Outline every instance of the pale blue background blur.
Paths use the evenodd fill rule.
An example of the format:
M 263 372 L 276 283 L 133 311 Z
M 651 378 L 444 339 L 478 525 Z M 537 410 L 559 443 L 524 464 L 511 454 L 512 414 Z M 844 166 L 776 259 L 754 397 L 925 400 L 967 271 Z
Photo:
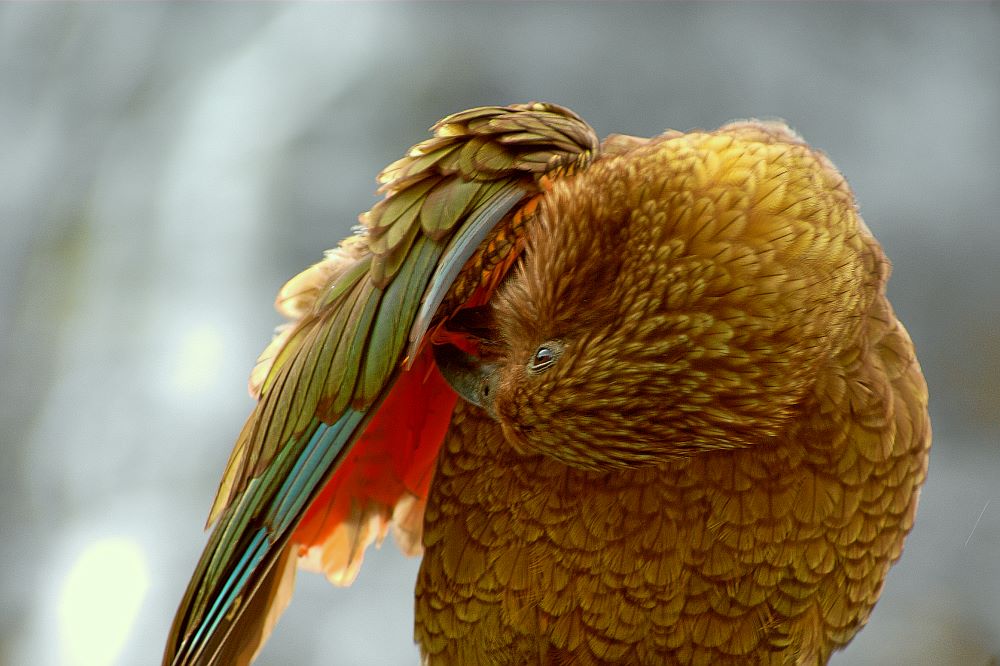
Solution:
M 279 320 L 270 303 L 283 281 L 321 256 L 374 200 L 374 175 L 449 112 L 472 106 L 542 99 L 571 106 L 603 135 L 715 126 L 741 116 L 783 117 L 838 164 L 856 190 L 864 216 L 896 265 L 889 293 L 916 341 L 931 388 L 936 446 L 917 524 L 871 623 L 836 664 L 983 664 L 1000 653 L 1000 226 L 1000 7 L 996 4 L 836 5 L 466 5 L 0 4 L 0 367 L 0 664 L 157 664 L 168 623 L 204 541 L 201 527 L 225 459 L 251 403 L 244 384 L 253 361 Z M 334 589 L 318 576 L 301 575 L 296 597 L 259 664 L 414 664 L 411 597 L 418 561 L 405 561 L 388 545 L 370 557 L 354 589 Z

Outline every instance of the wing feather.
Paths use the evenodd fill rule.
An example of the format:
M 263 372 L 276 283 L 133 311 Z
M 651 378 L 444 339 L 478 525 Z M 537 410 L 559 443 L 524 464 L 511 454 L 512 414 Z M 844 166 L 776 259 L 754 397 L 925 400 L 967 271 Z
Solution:
M 420 226 L 427 235 L 436 240 L 441 239 L 471 208 L 481 189 L 481 184 L 474 181 L 465 181 L 456 175 L 441 182 L 429 193 L 420 210 Z
M 261 354 L 250 377 L 250 391 L 259 400 L 238 438 L 208 518 L 215 526 L 176 615 L 164 657 L 164 664 L 249 663 L 292 593 L 288 562 L 318 543 L 291 543 L 291 534 L 326 486 L 338 487 L 363 456 L 387 456 L 384 473 L 395 479 L 386 488 L 355 483 L 344 486 L 368 496 L 323 500 L 361 508 L 323 518 L 315 539 L 328 539 L 344 521 L 369 521 L 376 529 L 353 530 L 344 544 L 348 554 L 323 554 L 356 570 L 364 548 L 395 512 L 407 521 L 404 537 L 411 546 L 420 540 L 417 526 L 430 469 L 448 414 L 435 412 L 433 427 L 420 425 L 432 410 L 408 409 L 409 452 L 393 453 L 396 423 L 390 418 L 380 419 L 370 447 L 365 432 L 387 397 L 407 358 L 418 354 L 438 305 L 475 250 L 499 223 L 543 187 L 539 179 L 559 168 L 585 164 L 598 148 L 594 132 L 571 112 L 553 105 L 535 103 L 506 107 L 484 107 L 455 114 L 434 125 L 434 137 L 417 145 L 378 175 L 383 200 L 360 218 L 364 229 L 283 287 L 275 304 L 280 312 L 294 318 Z M 366 475 L 378 469 L 379 458 L 365 458 Z M 404 382 L 417 392 L 428 376 Z M 433 391 L 448 390 L 437 374 Z M 407 398 L 398 395 L 392 405 L 406 405 Z

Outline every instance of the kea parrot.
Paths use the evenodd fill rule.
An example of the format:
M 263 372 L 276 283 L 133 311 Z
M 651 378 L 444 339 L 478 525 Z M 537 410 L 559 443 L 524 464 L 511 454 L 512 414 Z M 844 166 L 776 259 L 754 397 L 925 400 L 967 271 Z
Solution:
M 215 526 L 177 611 L 163 658 L 164 665 L 248 664 L 291 599 L 296 567 L 322 572 L 335 584 L 349 585 L 359 571 L 365 549 L 392 531 L 405 553 L 424 553 L 415 589 L 415 636 L 425 664 L 823 664 L 865 625 L 912 526 L 931 446 L 926 387 L 910 338 L 885 297 L 890 264 L 859 214 L 851 190 L 831 161 L 779 121 L 740 121 L 712 131 L 668 131 L 651 139 L 613 134 L 602 142 L 578 115 L 553 103 L 467 109 L 435 124 L 433 134 L 379 174 L 381 199 L 346 240 L 284 286 L 275 305 L 289 320 L 258 359 L 249 382 L 257 404 L 239 435 L 207 521 Z

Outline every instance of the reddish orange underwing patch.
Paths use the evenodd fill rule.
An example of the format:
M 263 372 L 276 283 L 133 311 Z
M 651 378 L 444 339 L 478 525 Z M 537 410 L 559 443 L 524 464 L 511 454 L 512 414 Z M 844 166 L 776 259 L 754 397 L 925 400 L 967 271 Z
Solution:
M 408 493 L 422 499 L 427 497 L 438 450 L 444 438 L 457 396 L 447 384 L 435 365 L 429 345 L 422 351 L 411 369 L 402 373 L 369 425 L 348 454 L 343 462 L 310 505 L 291 538 L 299 545 L 299 553 L 304 555 L 310 546 L 322 544 L 338 526 L 350 517 L 354 508 L 376 504 L 385 506 L 388 517 L 398 500 Z

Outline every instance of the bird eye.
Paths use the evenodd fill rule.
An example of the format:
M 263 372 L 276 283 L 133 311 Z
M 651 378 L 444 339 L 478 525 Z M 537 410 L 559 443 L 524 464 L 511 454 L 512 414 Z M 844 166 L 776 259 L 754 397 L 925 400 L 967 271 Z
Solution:
M 561 349 L 552 343 L 547 343 L 540 346 L 536 351 L 528 365 L 529 370 L 536 373 L 546 370 L 554 364 L 558 357 Z

